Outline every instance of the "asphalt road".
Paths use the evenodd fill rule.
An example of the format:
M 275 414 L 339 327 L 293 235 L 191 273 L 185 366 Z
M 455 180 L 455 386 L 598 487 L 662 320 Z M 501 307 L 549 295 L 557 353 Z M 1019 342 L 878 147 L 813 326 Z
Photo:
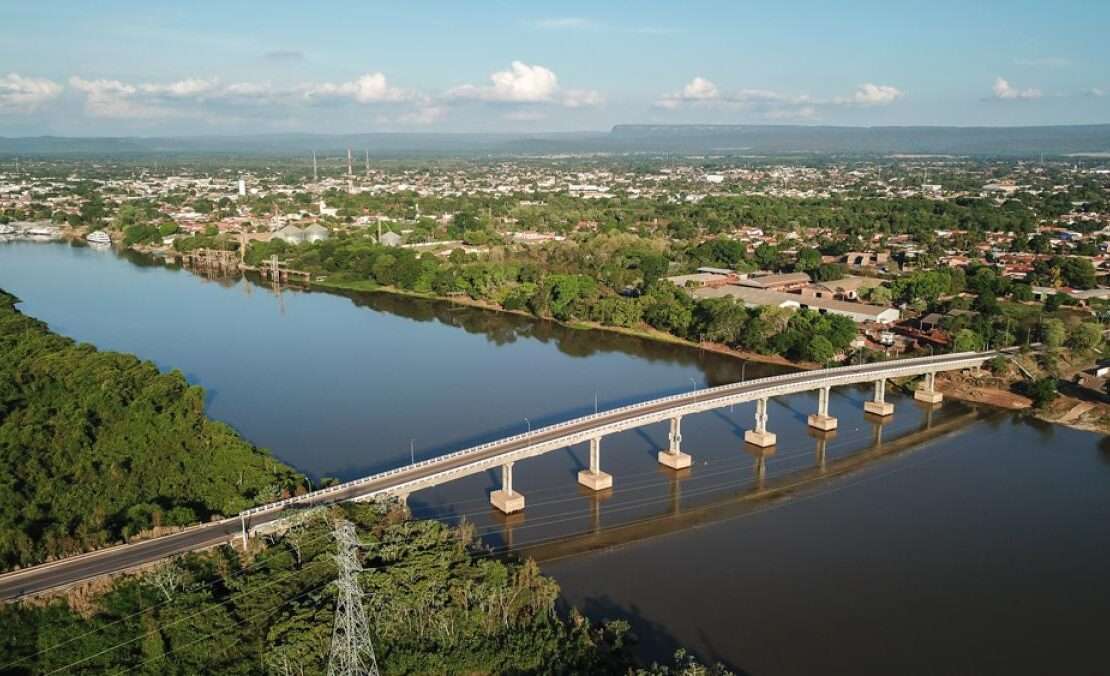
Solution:
M 199 550 L 228 542 L 241 534 L 239 517 L 198 525 L 187 530 L 144 541 L 118 546 L 20 570 L 0 576 L 0 601 L 6 601 L 52 589 L 71 585 L 157 561 L 180 553 Z M 548 441 L 645 415 L 761 389 L 768 385 L 756 383 L 739 383 L 722 390 L 698 390 L 680 398 L 649 402 L 630 410 L 620 410 L 572 423 L 556 429 L 540 428 L 522 438 L 491 445 L 482 451 L 416 467 L 320 496 L 307 495 L 295 505 L 302 508 L 344 501 L 397 487 L 403 484 Z M 859 374 L 880 373 L 896 366 L 937 363 L 962 359 L 968 356 L 939 355 L 934 357 L 873 364 L 853 369 Z M 820 380 L 829 374 L 803 371 L 777 381 L 775 385 L 803 383 Z M 286 508 L 252 514 L 249 524 L 252 528 L 285 517 Z

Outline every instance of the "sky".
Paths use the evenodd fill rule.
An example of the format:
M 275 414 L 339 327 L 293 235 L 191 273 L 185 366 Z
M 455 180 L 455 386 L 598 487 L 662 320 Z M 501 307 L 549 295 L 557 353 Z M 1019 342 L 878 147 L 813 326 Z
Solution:
M 570 2 L 525 1 L 407 2 L 240 2 L 234 1 L 57 3 L 2 0 L 0 42 L 0 135 L 135 136 L 268 133 L 604 131 L 616 124 L 985 125 L 989 126 L 1110 123 L 1110 2 L 935 1 L 863 2 L 648 1 Z

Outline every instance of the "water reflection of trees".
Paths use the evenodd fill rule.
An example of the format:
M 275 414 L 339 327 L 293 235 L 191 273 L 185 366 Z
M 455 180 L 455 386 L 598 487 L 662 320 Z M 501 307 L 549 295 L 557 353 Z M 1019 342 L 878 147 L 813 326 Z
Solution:
M 711 386 L 735 382 L 741 378 L 741 361 L 713 352 L 607 331 L 574 329 L 547 320 L 458 305 L 443 301 L 382 293 L 344 292 L 345 296 L 358 306 L 421 322 L 433 322 L 461 329 L 469 334 L 485 336 L 490 343 L 500 346 L 512 343 L 520 339 L 528 339 L 554 345 L 561 353 L 571 357 L 584 358 L 606 353 L 618 353 L 649 361 L 697 367 L 702 371 Z M 784 368 L 774 365 L 751 363 L 742 371 L 745 378 L 751 379 L 782 372 Z

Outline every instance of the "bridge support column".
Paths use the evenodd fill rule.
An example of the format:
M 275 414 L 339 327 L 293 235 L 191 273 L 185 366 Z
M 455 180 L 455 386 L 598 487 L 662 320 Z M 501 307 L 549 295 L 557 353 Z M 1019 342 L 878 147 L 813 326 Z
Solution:
M 521 494 L 514 492 L 513 487 L 513 462 L 509 462 L 502 465 L 502 489 L 494 491 L 490 494 L 491 505 L 507 515 L 524 509 L 525 503 L 525 497 Z
M 829 399 L 831 387 L 826 386 L 819 389 L 818 410 L 817 414 L 808 416 L 808 425 L 813 428 L 824 431 L 831 431 L 837 428 L 838 422 L 836 418 L 828 415 L 828 411 Z
M 875 381 L 875 389 L 874 400 L 865 402 L 864 407 L 865 412 L 884 417 L 894 414 L 894 405 L 885 401 L 885 386 L 886 380 L 883 378 Z
M 745 442 L 762 448 L 770 447 L 776 444 L 777 439 L 775 434 L 767 431 L 766 424 L 768 416 L 767 412 L 768 398 L 762 398 L 757 401 L 757 405 L 755 419 L 755 429 L 746 431 L 744 437 Z
M 935 372 L 930 372 L 926 374 L 924 382 L 915 390 L 914 397 L 916 400 L 932 404 L 943 402 L 943 395 L 935 387 Z
M 691 465 L 692 459 L 690 455 L 681 452 L 681 417 L 675 417 L 670 420 L 670 431 L 668 436 L 669 444 L 669 450 L 658 452 L 658 462 L 667 467 L 677 470 L 686 468 Z
M 612 487 L 613 483 L 612 476 L 600 470 L 600 437 L 590 439 L 590 466 L 588 470 L 581 470 L 578 474 L 578 482 L 582 485 L 594 491 L 601 491 Z

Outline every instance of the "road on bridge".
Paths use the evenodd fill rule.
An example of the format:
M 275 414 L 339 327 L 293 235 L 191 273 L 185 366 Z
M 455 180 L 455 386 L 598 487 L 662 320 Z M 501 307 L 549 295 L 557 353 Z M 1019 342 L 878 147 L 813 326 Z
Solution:
M 770 386 L 761 379 L 667 397 L 542 428 L 474 449 L 473 453 L 454 454 L 383 474 L 355 484 L 349 483 L 328 492 L 317 491 L 252 514 L 249 525 L 252 529 L 286 517 L 289 509 L 310 507 L 346 501 L 370 495 L 382 495 L 410 483 L 512 453 L 542 443 L 550 442 L 631 419 L 719 399 L 730 399 L 742 394 L 755 394 Z M 239 517 L 192 526 L 186 530 L 152 539 L 112 547 L 0 575 L 0 601 L 7 601 L 134 568 L 182 553 L 200 550 L 232 541 L 242 533 Z M 937 356 L 815 371 L 803 371 L 773 378 L 775 386 L 816 384 L 836 373 L 850 373 L 864 381 L 872 374 L 876 378 L 891 369 L 910 364 L 942 370 L 947 362 L 967 361 L 969 354 Z M 974 357 L 985 360 L 995 353 L 983 353 Z

